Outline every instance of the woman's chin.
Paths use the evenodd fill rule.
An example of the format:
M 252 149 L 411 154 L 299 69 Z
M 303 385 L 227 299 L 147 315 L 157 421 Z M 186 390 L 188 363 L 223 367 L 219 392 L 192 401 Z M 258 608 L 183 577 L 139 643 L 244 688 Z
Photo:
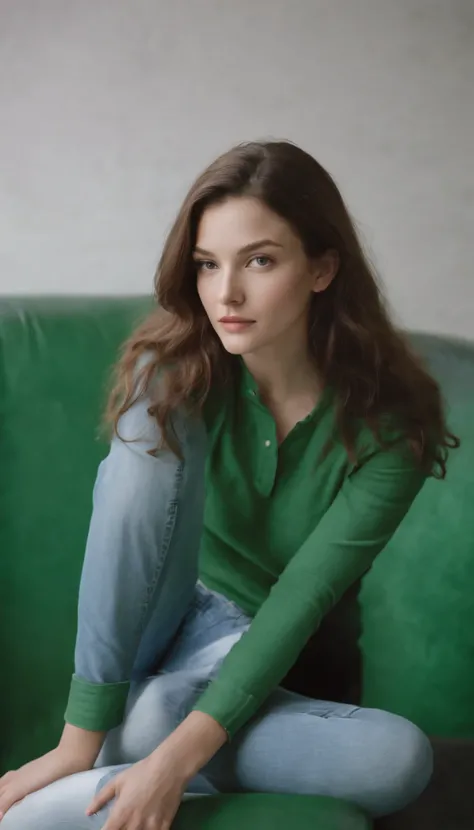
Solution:
M 229 354 L 236 355 L 241 355 L 247 351 L 249 350 L 242 347 L 240 347 L 236 344 L 231 344 L 223 343 L 223 345 L 225 349 Z
M 240 355 L 253 350 L 255 346 L 253 342 L 251 342 L 251 338 L 237 335 L 227 336 L 221 337 L 221 341 L 224 348 L 229 354 Z

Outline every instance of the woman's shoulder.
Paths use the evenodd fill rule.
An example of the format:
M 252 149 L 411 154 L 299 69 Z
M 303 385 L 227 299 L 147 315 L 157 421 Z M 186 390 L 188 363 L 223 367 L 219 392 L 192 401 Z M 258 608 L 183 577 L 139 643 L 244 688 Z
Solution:
M 395 462 L 404 466 L 408 463 L 414 470 L 419 468 L 409 437 L 408 432 L 401 419 L 398 415 L 388 412 L 379 416 L 373 423 L 363 419 L 358 419 L 355 426 L 354 439 L 354 446 L 357 458 L 357 467 L 361 467 L 376 456 L 384 456 L 387 460 L 391 459 L 391 463 Z

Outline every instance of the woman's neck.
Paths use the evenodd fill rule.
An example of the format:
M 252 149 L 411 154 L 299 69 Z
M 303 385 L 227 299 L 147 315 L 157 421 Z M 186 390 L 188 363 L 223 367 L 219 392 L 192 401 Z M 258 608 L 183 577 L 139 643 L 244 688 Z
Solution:
M 243 356 L 244 363 L 256 382 L 262 399 L 265 403 L 282 404 L 296 398 L 308 397 L 316 403 L 322 390 L 322 381 L 318 374 L 314 361 L 308 353 L 292 353 L 288 349 L 283 353 L 278 353 L 274 350 L 265 354 L 261 353 L 251 353 Z

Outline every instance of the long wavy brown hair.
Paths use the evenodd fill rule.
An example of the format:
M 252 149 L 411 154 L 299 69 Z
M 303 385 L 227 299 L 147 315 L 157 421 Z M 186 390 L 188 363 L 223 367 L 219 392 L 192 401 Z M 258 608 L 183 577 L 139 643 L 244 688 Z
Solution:
M 388 416 L 393 416 L 421 466 L 433 477 L 445 478 L 448 450 L 459 445 L 458 439 L 447 429 L 440 389 L 389 319 L 375 273 L 363 251 L 353 223 L 336 184 L 324 168 L 309 154 L 288 141 L 242 143 L 219 157 L 195 180 L 167 237 L 155 276 L 156 309 L 126 342 L 116 371 L 116 383 L 110 396 L 107 413 L 117 432 L 120 417 L 130 408 L 139 393 L 147 390 L 158 371 L 163 378 L 158 399 L 152 401 L 149 412 L 156 418 L 164 444 L 181 454 L 172 425 L 172 413 L 179 408 L 188 408 L 190 413 L 200 411 L 211 389 L 232 381 L 237 359 L 226 352 L 209 321 L 198 296 L 196 270 L 192 255 L 200 218 L 207 207 L 232 197 L 255 197 L 288 222 L 301 239 L 307 256 L 315 259 L 329 249 L 337 251 L 340 263 L 337 275 L 326 290 L 312 297 L 308 333 L 310 348 L 322 381 L 335 391 L 336 425 L 350 459 L 357 461 L 355 424 L 365 422 L 382 444 L 381 430 Z

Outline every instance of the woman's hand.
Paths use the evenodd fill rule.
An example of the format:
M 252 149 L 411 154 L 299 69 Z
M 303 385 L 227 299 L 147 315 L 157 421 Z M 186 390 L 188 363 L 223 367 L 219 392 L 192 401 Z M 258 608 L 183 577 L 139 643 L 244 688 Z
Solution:
M 0 821 L 8 810 L 15 804 L 31 793 L 43 788 L 57 780 L 75 773 L 85 771 L 92 768 L 105 738 L 105 733 L 85 730 L 66 723 L 58 747 L 44 755 L 26 764 L 17 770 L 6 773 L 0 780 Z
M 48 753 L 28 763 L 17 770 L 8 772 L 0 779 L 0 821 L 9 809 L 28 795 L 44 787 L 61 778 L 90 768 L 89 764 L 84 762 L 79 758 L 73 756 L 61 747 L 57 747 Z
M 166 751 L 160 751 L 161 747 L 151 755 L 119 774 L 104 786 L 89 805 L 86 814 L 91 815 L 99 811 L 112 799 L 117 799 L 102 830 L 169 830 L 180 805 L 181 799 L 186 787 L 187 780 L 173 762 Z
M 227 741 L 227 733 L 211 716 L 194 710 L 161 745 L 149 756 L 128 769 L 106 784 L 89 805 L 87 816 L 95 813 L 115 797 L 116 801 L 103 830 L 169 830 L 178 810 L 182 796 L 188 783 Z

